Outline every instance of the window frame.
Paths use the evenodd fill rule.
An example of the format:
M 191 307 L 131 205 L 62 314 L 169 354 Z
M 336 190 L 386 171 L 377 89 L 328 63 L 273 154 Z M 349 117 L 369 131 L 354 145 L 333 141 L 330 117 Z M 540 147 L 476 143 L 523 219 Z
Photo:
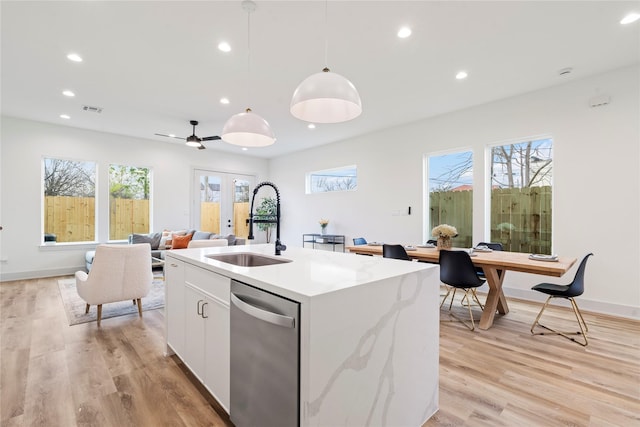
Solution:
M 60 248 L 66 246 L 92 246 L 96 244 L 98 240 L 98 231 L 99 223 L 98 219 L 99 206 L 98 199 L 99 177 L 99 163 L 96 161 L 60 156 L 50 155 L 43 155 L 41 158 L 40 197 L 40 213 L 41 229 L 39 246 L 45 248 L 51 248 L 56 247 Z M 94 218 L 93 225 L 94 231 L 92 240 L 84 240 L 65 242 L 56 241 L 50 242 L 45 242 L 44 237 L 47 233 L 46 226 L 46 196 L 45 192 L 46 188 L 45 180 L 46 174 L 46 164 L 47 160 L 56 160 L 80 163 L 93 165 L 93 197 L 94 201 L 93 214 Z
M 487 143 L 485 153 L 486 167 L 484 176 L 485 182 L 485 206 L 486 210 L 484 235 L 488 241 L 496 240 L 492 233 L 492 213 L 493 209 L 492 205 L 493 177 L 492 173 L 493 159 L 493 149 L 496 147 L 522 144 L 528 142 L 534 142 L 548 140 L 550 141 L 550 152 L 551 166 L 549 184 L 551 191 L 550 205 L 551 211 L 549 220 L 550 224 L 549 250 L 549 254 L 554 253 L 554 220 L 555 202 L 554 179 L 554 147 L 556 143 L 554 137 L 550 134 L 540 134 L 538 135 L 514 138 L 488 144 Z M 546 251 L 535 250 L 535 252 L 541 252 L 545 253 Z M 513 188 L 524 188 L 520 182 L 520 187 Z M 511 248 L 506 247 L 505 250 L 511 250 Z M 527 253 L 532 251 L 526 251 L 522 253 Z
M 323 194 L 339 192 L 358 191 L 358 177 L 357 164 L 346 165 L 346 166 L 331 168 L 324 169 L 312 171 L 305 174 L 305 194 L 309 195 L 314 194 Z M 354 171 L 355 186 L 352 188 L 340 189 L 321 191 L 313 191 L 313 183 L 312 181 L 313 177 L 322 173 L 327 173 L 329 177 L 332 172 L 343 171 L 350 171 L 350 169 Z M 336 175 L 336 177 L 345 177 L 347 176 L 342 176 Z

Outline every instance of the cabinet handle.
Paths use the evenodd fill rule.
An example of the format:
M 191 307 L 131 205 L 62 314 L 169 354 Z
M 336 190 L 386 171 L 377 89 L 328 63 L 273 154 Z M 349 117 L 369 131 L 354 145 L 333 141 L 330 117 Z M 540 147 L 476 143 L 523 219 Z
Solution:
M 206 319 L 206 318 L 210 317 L 207 315 L 205 315 L 205 308 L 208 304 L 208 302 L 205 302 L 202 306 L 202 312 L 201 316 Z
M 197 314 L 202 316 L 203 312 L 202 308 L 201 307 L 201 303 L 203 303 L 203 300 L 199 300 L 197 303 Z
M 169 265 L 172 267 L 178 267 L 178 265 L 173 263 Z

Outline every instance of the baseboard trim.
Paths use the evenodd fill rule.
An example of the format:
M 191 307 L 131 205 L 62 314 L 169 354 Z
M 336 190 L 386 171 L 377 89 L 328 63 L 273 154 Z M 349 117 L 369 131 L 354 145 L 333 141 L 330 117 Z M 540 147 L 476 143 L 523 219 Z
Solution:
M 636 307 L 624 305 L 601 302 L 587 299 L 583 297 L 576 297 L 576 301 L 581 311 L 598 313 L 640 321 L 640 307 Z M 503 289 L 505 296 L 521 299 L 529 301 L 534 301 L 542 303 L 546 300 L 547 296 L 538 292 L 526 289 L 509 288 L 505 286 Z M 565 300 L 559 298 L 557 304 L 564 304 Z M 566 301 L 566 308 L 571 306 Z
M 0 274 L 0 282 L 35 279 L 70 275 L 74 275 L 76 271 L 87 271 L 84 265 L 81 266 L 42 270 L 8 273 L 4 273 Z

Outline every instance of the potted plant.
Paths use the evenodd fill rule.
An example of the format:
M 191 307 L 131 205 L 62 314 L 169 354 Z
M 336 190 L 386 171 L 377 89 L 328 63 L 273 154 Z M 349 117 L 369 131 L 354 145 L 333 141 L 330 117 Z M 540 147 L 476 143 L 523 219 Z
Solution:
M 260 219 L 267 220 L 271 220 L 275 222 L 271 223 L 260 223 L 256 224 L 259 230 L 266 232 L 266 242 L 270 243 L 271 234 L 271 230 L 275 227 L 275 223 L 277 216 L 277 209 L 276 202 L 275 198 L 271 197 L 266 197 L 262 199 L 260 204 L 256 210 L 256 216 L 260 216 Z

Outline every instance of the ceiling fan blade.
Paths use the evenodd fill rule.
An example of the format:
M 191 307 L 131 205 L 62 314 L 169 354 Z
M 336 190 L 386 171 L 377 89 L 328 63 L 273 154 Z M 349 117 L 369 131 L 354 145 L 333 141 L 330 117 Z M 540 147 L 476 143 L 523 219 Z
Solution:
M 210 137 L 206 137 L 202 138 L 202 142 L 203 141 L 220 140 L 222 138 L 219 136 L 208 136 Z
M 201 143 L 200 146 L 197 147 L 197 149 L 202 150 L 207 148 Z
M 163 134 L 156 133 L 153 135 L 160 136 L 171 138 L 183 140 L 186 140 L 186 138 L 174 136 Z

